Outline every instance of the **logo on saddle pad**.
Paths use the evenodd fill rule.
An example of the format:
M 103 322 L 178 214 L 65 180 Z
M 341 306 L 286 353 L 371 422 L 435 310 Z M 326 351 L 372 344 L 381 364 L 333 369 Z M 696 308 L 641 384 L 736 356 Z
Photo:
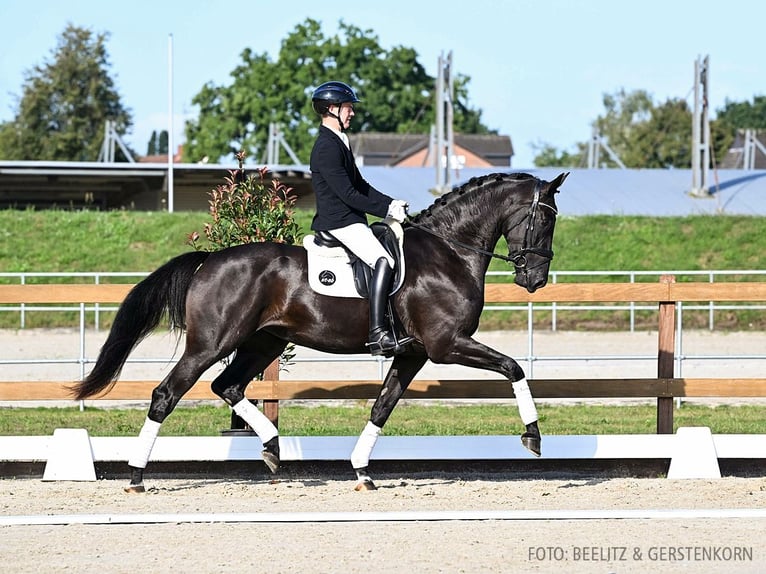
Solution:
M 304 236 L 303 243 L 308 255 L 308 276 L 309 284 L 313 290 L 320 294 L 339 297 L 368 298 L 368 284 L 373 271 L 343 246 L 331 247 L 317 244 L 314 235 Z M 395 293 L 400 288 L 404 278 L 404 260 L 401 256 L 403 243 L 403 230 L 400 223 L 387 219 L 383 222 L 372 223 L 371 228 L 388 252 L 394 257 L 396 264 L 391 294 Z
M 336 275 L 331 271 L 326 269 L 319 272 L 318 279 L 321 284 L 325 286 L 331 286 L 335 284 L 336 280 Z

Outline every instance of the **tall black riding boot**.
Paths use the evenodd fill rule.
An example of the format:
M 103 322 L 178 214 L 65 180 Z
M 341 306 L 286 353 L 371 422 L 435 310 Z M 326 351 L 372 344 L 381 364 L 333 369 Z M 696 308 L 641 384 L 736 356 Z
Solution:
M 386 308 L 390 286 L 393 276 L 393 270 L 385 258 L 380 258 L 376 263 L 371 281 L 369 294 L 370 318 L 369 347 L 372 355 L 382 355 L 389 356 L 403 352 L 405 345 L 401 343 L 408 343 L 413 339 L 411 338 L 398 342 L 389 330 L 386 315 Z

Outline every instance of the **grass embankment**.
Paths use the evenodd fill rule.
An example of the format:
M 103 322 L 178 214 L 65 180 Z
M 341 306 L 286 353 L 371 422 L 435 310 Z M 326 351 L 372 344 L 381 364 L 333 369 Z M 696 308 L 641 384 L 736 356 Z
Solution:
M 592 216 L 573 218 L 563 216 L 558 219 L 554 241 L 555 256 L 550 269 L 561 271 L 700 270 L 763 269 L 766 262 L 765 218 L 730 216 L 655 217 L 616 216 Z M 190 249 L 187 243 L 187 236 L 195 230 L 202 235 L 204 224 L 210 221 L 209 214 L 200 212 L 150 212 L 16 211 L 0 211 L 0 272 L 151 271 L 173 256 Z M 297 218 L 304 232 L 308 233 L 312 213 L 299 209 Z M 494 260 L 490 270 L 509 270 L 506 263 Z M 499 244 L 497 251 L 502 252 L 506 248 Z
M 524 431 L 514 405 L 462 405 L 458 406 L 418 405 L 407 403 L 396 408 L 385 428 L 385 433 L 392 436 L 417 435 L 515 435 Z M 22 408 L 4 409 L 0 421 L 0 435 L 51 435 L 56 428 L 87 428 L 92 436 L 135 436 L 146 417 L 144 409 L 70 408 Z M 538 407 L 542 433 L 549 435 L 590 434 L 650 434 L 656 432 L 656 405 L 611 406 L 605 405 L 585 405 L 555 406 L 545 404 Z M 369 417 L 370 411 L 368 404 L 353 406 L 330 406 L 306 407 L 285 405 L 280 408 L 280 433 L 284 436 L 358 436 Z M 716 434 L 766 434 L 766 408 L 759 406 L 709 406 L 685 403 L 674 411 L 674 426 L 708 426 Z M 227 406 L 178 407 L 162 426 L 162 436 L 217 436 L 224 429 L 230 428 L 231 412 Z

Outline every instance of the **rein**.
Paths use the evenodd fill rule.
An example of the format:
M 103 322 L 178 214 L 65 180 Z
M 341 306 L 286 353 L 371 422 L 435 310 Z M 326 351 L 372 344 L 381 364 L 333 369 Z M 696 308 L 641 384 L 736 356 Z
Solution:
M 492 258 L 496 258 L 512 264 L 521 269 L 527 269 L 527 263 L 526 255 L 530 253 L 535 254 L 548 259 L 552 259 L 554 254 L 552 250 L 528 246 L 528 241 L 534 229 L 534 219 L 538 205 L 544 206 L 551 210 L 554 214 L 558 213 L 554 207 L 540 201 L 541 181 L 536 182 L 532 203 L 525 217 L 527 221 L 522 248 L 513 252 L 509 252 L 508 256 L 492 252 L 464 243 L 453 238 L 447 237 L 427 227 L 417 224 L 408 216 L 409 223 L 414 227 L 441 239 L 449 243 Z

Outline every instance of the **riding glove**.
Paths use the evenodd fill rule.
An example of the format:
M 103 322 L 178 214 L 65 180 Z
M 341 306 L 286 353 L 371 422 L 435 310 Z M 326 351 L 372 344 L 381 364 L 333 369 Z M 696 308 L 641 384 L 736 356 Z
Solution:
M 401 200 L 394 200 L 389 204 L 387 216 L 401 223 L 404 222 L 407 216 L 408 205 L 405 201 Z

